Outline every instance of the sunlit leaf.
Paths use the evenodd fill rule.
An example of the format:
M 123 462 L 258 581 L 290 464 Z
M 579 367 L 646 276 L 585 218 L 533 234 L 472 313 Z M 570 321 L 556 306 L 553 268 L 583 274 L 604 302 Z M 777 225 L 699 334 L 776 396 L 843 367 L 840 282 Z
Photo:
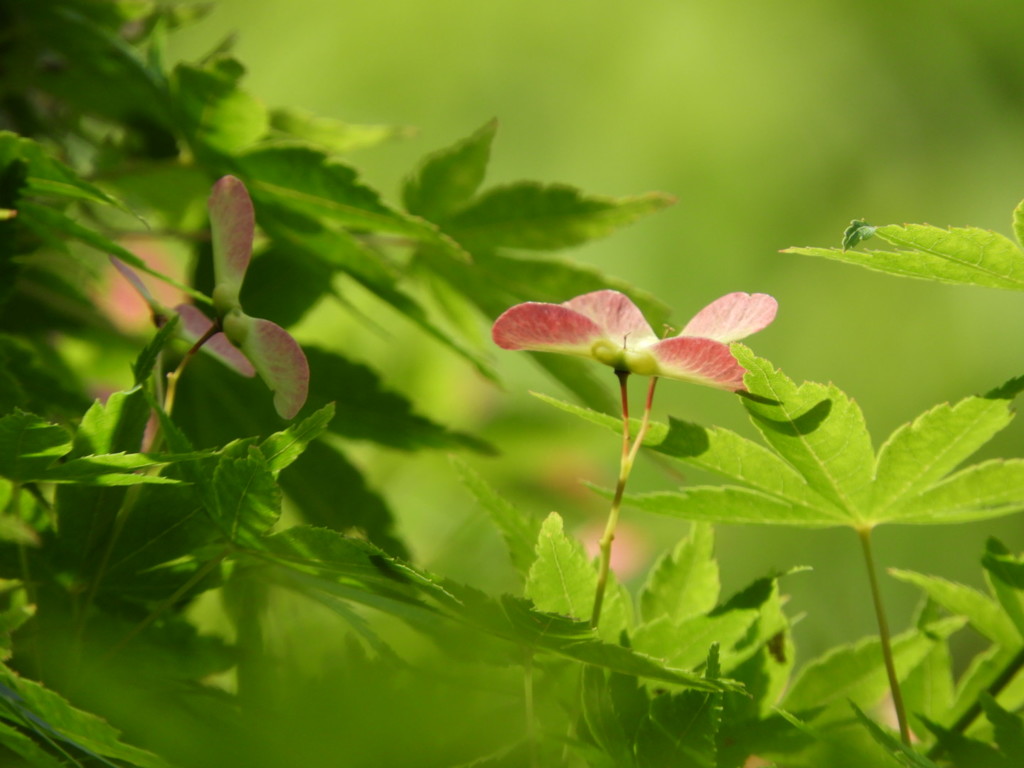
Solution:
M 748 370 L 744 383 L 754 398 L 743 398 L 752 421 L 766 441 L 806 479 L 811 488 L 835 504 L 855 521 L 866 517 L 865 498 L 870 491 L 871 471 L 874 461 L 874 452 L 859 406 L 835 386 L 806 382 L 799 386 L 767 361 L 756 357 L 744 346 L 734 343 L 733 348 L 739 362 Z
M 1008 647 L 1012 647 L 1021 643 L 1021 635 L 995 601 L 990 597 L 971 587 L 941 578 L 899 569 L 890 569 L 889 573 L 896 578 L 919 587 L 934 601 L 952 614 L 966 617 L 974 629 L 995 643 Z
M 909 224 L 874 227 L 873 235 L 901 248 L 897 251 L 832 249 L 811 247 L 788 248 L 783 252 L 822 257 L 860 265 L 876 271 L 903 276 L 933 280 L 946 283 L 972 285 L 1024 291 L 1024 253 L 1011 241 L 995 232 L 974 228 L 956 228 L 944 229 L 926 225 Z
M 838 704 L 843 709 L 849 700 L 862 707 L 871 707 L 885 695 L 889 686 L 878 639 L 874 636 L 849 645 L 837 646 L 805 665 L 793 683 L 781 705 L 788 710 L 797 713 Z M 892 650 L 898 677 L 902 679 L 926 657 L 937 637 L 946 637 L 964 625 L 964 619 L 953 617 L 930 624 L 927 633 L 915 628 L 893 638 Z
M 333 403 L 329 403 L 298 423 L 290 425 L 286 430 L 276 433 L 265 439 L 259 446 L 266 459 L 268 470 L 276 476 L 281 470 L 290 465 L 303 453 L 311 441 L 320 435 L 334 416 L 335 408 Z
M 702 524 L 694 524 L 688 537 L 684 539 L 671 551 L 662 556 L 651 569 L 640 593 L 640 611 L 645 621 L 651 621 L 662 615 L 676 622 L 708 612 L 716 605 L 720 589 L 718 564 L 714 557 L 714 535 L 712 527 Z
M 896 430 L 879 451 L 872 493 L 873 516 L 881 516 L 888 506 L 897 506 L 901 500 L 919 494 L 954 469 L 1008 424 L 1013 416 L 1008 399 L 969 396 L 955 405 L 941 404 Z
M 280 513 L 281 493 L 268 466 L 267 460 L 259 449 L 251 447 L 246 458 L 221 458 L 213 474 L 210 514 L 230 541 L 245 545 L 254 545 L 277 520 Z
M 786 502 L 803 506 L 821 507 L 830 519 L 840 519 L 840 513 L 830 502 L 810 489 L 806 480 L 776 454 L 762 446 L 729 430 L 717 427 L 706 427 L 669 417 L 668 425 L 652 422 L 644 439 L 644 446 L 662 454 L 710 471 Z M 622 422 L 620 418 L 570 404 L 542 394 L 532 393 L 535 397 L 555 407 L 621 434 Z M 632 419 L 633 434 L 639 429 L 640 419 Z
M 1024 509 L 1024 459 L 994 460 L 971 466 L 953 475 L 888 512 L 878 516 L 878 521 L 922 524 L 954 523 L 963 521 L 988 519 L 1007 515 Z
M 550 513 L 541 526 L 536 546 L 536 557 L 527 576 L 525 593 L 540 611 L 564 615 L 577 620 L 588 620 L 592 614 L 597 583 L 597 570 L 584 551 L 581 543 L 565 534 L 561 517 L 556 513 Z M 601 637 L 614 642 L 630 623 L 629 606 L 624 603 L 620 591 L 610 578 L 598 632 Z

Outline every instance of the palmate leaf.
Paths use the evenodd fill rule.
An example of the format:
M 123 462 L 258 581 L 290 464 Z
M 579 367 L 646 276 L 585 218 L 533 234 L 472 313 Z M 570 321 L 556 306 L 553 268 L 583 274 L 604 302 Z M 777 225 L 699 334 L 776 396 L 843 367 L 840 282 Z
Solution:
M 15 159 L 21 159 L 27 163 L 26 187 L 22 193 L 33 196 L 40 195 L 89 202 L 116 207 L 127 212 L 131 212 L 124 204 L 95 185 L 84 179 L 67 166 L 47 154 L 39 143 L 8 131 L 0 131 L 0 168 L 4 168 Z
M 910 224 L 872 227 L 863 226 L 856 230 L 857 237 L 850 238 L 849 230 L 842 249 L 805 247 L 789 248 L 783 252 L 827 258 L 856 264 L 881 272 L 948 283 L 991 287 L 1012 290 L 1024 290 L 1024 252 L 1006 237 L 990 231 L 976 228 L 956 228 L 944 229 L 927 225 Z M 873 250 L 849 250 L 846 245 L 852 245 L 873 235 L 898 247 L 895 251 Z M 1015 210 L 1014 226 L 1017 230 L 1018 214 Z
M 640 593 L 640 612 L 645 623 L 663 616 L 677 622 L 709 612 L 717 603 L 720 590 L 719 569 L 713 553 L 714 545 L 714 532 L 711 526 L 703 524 L 694 524 L 688 537 L 684 539 L 670 552 L 665 553 L 651 569 Z
M 879 451 L 872 492 L 872 507 L 875 514 L 882 514 L 884 510 L 920 493 L 953 470 L 1007 425 L 1014 416 L 1010 408 L 1013 392 L 1001 392 L 1000 396 L 968 397 L 954 405 L 940 404 L 894 432 Z
M 244 458 L 221 457 L 214 471 L 211 484 L 207 491 L 207 509 L 214 521 L 222 530 L 229 541 L 244 546 L 253 546 L 276 522 L 280 513 L 281 493 L 267 460 L 259 448 L 251 447 Z
M 597 584 L 597 570 L 579 542 L 564 533 L 562 518 L 552 511 L 541 526 L 536 545 L 536 556 L 526 579 L 525 594 L 540 611 L 561 614 L 580 621 L 591 618 Z M 615 642 L 623 631 L 628 630 L 632 622 L 632 608 L 625 593 L 609 575 L 609 583 L 598 633 L 606 641 Z
M 897 579 L 914 585 L 922 589 L 929 598 L 952 614 L 965 617 L 973 628 L 993 642 L 1001 646 L 1012 647 L 1021 644 L 1023 638 L 1007 615 L 992 598 L 969 586 L 941 578 L 898 569 L 890 569 L 889 573 Z
M 38 474 L 43 474 L 62 456 L 68 453 L 72 446 L 72 438 L 64 428 L 50 423 L 35 415 L 16 410 L 0 419 L 0 475 L 16 481 L 25 481 Z
M 864 501 L 869 491 L 874 454 L 868 432 L 859 406 L 835 386 L 806 382 L 799 386 L 767 361 L 756 357 L 744 345 L 734 344 L 733 349 L 737 359 L 748 371 L 743 381 L 752 397 L 745 398 L 744 403 L 753 423 L 767 443 L 802 475 L 811 487 L 834 504 L 855 523 L 865 515 Z
M 896 522 L 908 524 L 944 524 L 994 518 L 1014 513 L 1024 509 L 1024 459 L 994 460 L 971 466 L 949 477 L 897 507 L 877 515 L 874 522 Z
M 626 198 L 612 198 L 586 195 L 574 187 L 558 184 L 545 185 L 532 182 L 517 182 L 487 190 L 445 222 L 444 230 L 469 249 L 503 247 L 536 250 L 558 250 L 574 246 L 609 234 L 619 228 L 673 203 L 674 199 L 667 195 L 656 193 Z
M 878 637 L 872 637 L 849 645 L 837 646 L 804 666 L 781 704 L 786 710 L 797 713 L 822 709 L 845 715 L 847 703 L 851 701 L 859 706 L 870 707 L 877 703 L 889 689 Z M 893 638 L 892 649 L 898 677 L 902 679 L 926 657 L 936 639 L 948 636 L 963 626 L 964 620 L 957 616 L 930 623 L 924 631 L 915 628 Z
M 220 153 L 231 154 L 249 146 L 265 135 L 269 126 L 269 119 L 265 105 L 238 87 L 245 70 L 237 60 L 226 57 L 218 57 L 202 66 L 179 64 L 174 71 L 171 86 L 172 97 L 177 111 L 178 122 L 192 146 L 200 153 L 211 150 Z
M 399 126 L 354 124 L 319 116 L 301 109 L 284 107 L 273 109 L 270 113 L 271 136 L 279 135 L 288 140 L 299 140 L 332 153 L 344 154 L 378 145 L 385 142 L 409 137 L 413 132 L 408 128 Z
M 678 491 L 625 496 L 626 503 L 644 510 L 697 521 L 825 527 L 842 526 L 863 529 L 886 523 L 947 524 L 1004 516 L 1024 509 L 1024 460 L 992 460 L 950 473 L 1012 420 L 1011 400 L 1021 389 L 1022 379 L 1015 379 L 984 396 L 971 396 L 954 405 L 941 404 L 893 432 L 876 457 L 859 407 L 836 387 L 808 382 L 799 385 L 739 344 L 732 349 L 748 372 L 745 380 L 748 390 L 744 402 L 753 423 L 774 452 L 724 429 L 702 427 L 670 419 L 669 425 L 652 424 L 644 444 L 655 451 L 711 471 L 742 485 L 686 487 Z M 620 419 L 538 395 L 545 402 L 612 430 L 621 431 Z
M 450 248 L 451 242 L 439 234 L 436 227 L 421 219 L 404 214 L 387 206 L 375 191 L 361 182 L 355 170 L 311 146 L 298 144 L 290 145 L 260 145 L 235 159 L 257 206 L 257 217 L 262 204 L 286 209 L 302 215 L 325 219 L 351 228 L 404 236 Z
M 490 150 L 497 127 L 497 121 L 491 120 L 471 135 L 455 144 L 428 155 L 405 183 L 402 192 L 403 202 L 407 211 L 435 222 L 440 222 L 470 200 L 483 181 L 490 156 Z
M 843 518 L 842 512 L 823 497 L 813 491 L 803 477 L 779 456 L 763 446 L 726 429 L 714 427 L 707 428 L 670 417 L 668 425 L 652 422 L 644 441 L 644 446 L 664 455 L 715 473 L 723 477 L 743 484 L 786 505 L 820 510 L 807 513 L 819 517 L 825 526 Z M 538 393 L 531 393 L 543 402 L 619 433 L 622 428 L 622 419 L 574 405 Z M 632 419 L 632 433 L 637 434 L 640 419 Z

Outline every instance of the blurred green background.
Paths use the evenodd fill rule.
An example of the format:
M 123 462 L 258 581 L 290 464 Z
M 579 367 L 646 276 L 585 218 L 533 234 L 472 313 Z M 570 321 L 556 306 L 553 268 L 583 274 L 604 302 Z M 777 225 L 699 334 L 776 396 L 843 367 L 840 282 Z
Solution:
M 937 403 L 986 390 L 1024 371 L 1024 299 L 1014 294 L 905 280 L 777 252 L 794 245 L 837 245 L 849 219 L 979 226 L 1009 233 L 1011 211 L 1024 195 L 1024 8 L 1018 0 L 687 2 L 683 0 L 376 0 L 371 3 L 322 0 L 220 0 L 207 20 L 172 37 L 171 58 L 197 59 L 233 33 L 238 57 L 249 64 L 248 89 L 271 106 L 297 107 L 346 121 L 411 126 L 416 133 L 351 157 L 368 181 L 396 199 L 400 182 L 423 154 L 463 137 L 494 116 L 500 123 L 488 184 L 522 178 L 572 183 L 593 194 L 628 195 L 656 189 L 678 197 L 677 205 L 598 244 L 567 254 L 654 293 L 670 305 L 679 324 L 708 301 L 733 290 L 770 292 L 781 302 L 779 318 L 749 343 L 797 380 L 833 381 L 860 402 L 877 445 L 895 427 Z M 355 298 L 379 330 L 361 320 L 318 313 L 299 331 L 307 338 L 327 336 L 384 372 L 389 385 L 410 395 L 424 413 L 485 435 L 504 452 L 497 460 L 473 459 L 472 464 L 538 516 L 558 508 L 581 533 L 603 520 L 604 504 L 579 485 L 580 478 L 611 485 L 618 453 L 616 438 L 539 404 L 526 390 L 566 395 L 522 354 L 493 352 L 508 387 L 498 390 L 414 330 Z M 726 592 L 770 571 L 805 563 L 816 570 L 786 580 L 793 614 L 808 613 L 796 631 L 803 659 L 829 644 L 875 631 L 854 534 L 724 527 L 718 540 Z M 445 456 L 408 456 L 353 445 L 368 474 L 393 505 L 417 561 L 495 591 L 513 586 L 497 536 L 460 487 Z M 880 563 L 932 572 L 977 585 L 983 540 L 996 534 L 1017 550 L 1024 544 L 1024 524 L 1014 519 L 957 528 L 881 529 L 876 538 Z M 738 401 L 727 395 L 665 381 L 655 404 L 656 415 L 720 424 L 751 434 Z M 687 524 L 628 512 L 620 549 L 650 558 L 686 532 Z M 653 490 L 703 478 L 644 462 L 631 487 Z M 894 625 L 906 626 L 916 596 L 910 588 L 885 580 Z M 990 455 L 1024 455 L 1024 428 L 1018 423 L 996 440 Z M 480 320 L 481 343 L 487 343 L 487 322 Z

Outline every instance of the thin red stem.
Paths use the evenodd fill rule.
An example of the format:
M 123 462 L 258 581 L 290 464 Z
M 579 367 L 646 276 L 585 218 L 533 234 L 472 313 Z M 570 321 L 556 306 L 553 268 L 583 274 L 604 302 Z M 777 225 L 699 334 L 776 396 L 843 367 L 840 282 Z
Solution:
M 590 626 L 596 628 L 599 622 L 610 570 L 611 552 L 625 488 L 626 484 L 650 423 L 650 415 L 657 378 L 652 377 L 647 396 L 640 428 L 631 443 L 626 387 L 626 380 L 628 373 L 616 371 L 621 383 L 623 410 L 623 448 L 618 479 L 605 529 L 599 544 L 600 552 L 596 588 Z

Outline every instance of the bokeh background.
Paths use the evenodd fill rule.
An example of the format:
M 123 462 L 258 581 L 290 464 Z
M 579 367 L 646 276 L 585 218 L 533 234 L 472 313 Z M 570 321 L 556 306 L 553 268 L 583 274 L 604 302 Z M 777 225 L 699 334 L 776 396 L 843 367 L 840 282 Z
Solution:
M 524 178 L 572 183 L 589 192 L 619 196 L 657 190 L 677 196 L 678 204 L 605 240 L 566 254 L 654 293 L 673 308 L 678 323 L 712 299 L 733 290 L 770 292 L 781 302 L 777 322 L 749 343 L 797 380 L 833 381 L 860 402 L 877 445 L 894 428 L 935 404 L 990 388 L 1024 371 L 1024 296 L 905 280 L 779 252 L 790 245 L 836 246 L 849 219 L 979 226 L 1010 234 L 1010 212 L 1024 195 L 1024 8 L 1018 0 L 846 0 L 713 3 L 682 0 L 377 0 L 218 0 L 209 18 L 173 37 L 169 56 L 194 61 L 233 34 L 236 54 L 249 65 L 247 88 L 270 105 L 295 107 L 355 123 L 408 126 L 407 136 L 350 157 L 369 182 L 396 200 L 401 181 L 423 154 L 462 138 L 493 117 L 501 122 L 487 184 Z M 606 508 L 579 481 L 612 484 L 619 450 L 614 436 L 583 424 L 530 398 L 529 389 L 568 396 L 523 354 L 493 352 L 507 387 L 499 389 L 370 301 L 354 298 L 369 318 L 316 312 L 299 332 L 307 338 L 343 334 L 347 353 L 383 371 L 389 385 L 408 394 L 425 414 L 483 435 L 503 451 L 499 458 L 469 460 L 522 507 L 540 516 L 557 508 L 582 536 L 600 524 Z M 771 571 L 809 564 L 815 570 L 786 579 L 792 614 L 806 614 L 795 634 L 804 660 L 834 642 L 874 632 L 859 549 L 852 532 L 721 527 L 718 546 L 727 593 Z M 349 447 L 394 509 L 416 559 L 430 568 L 496 591 L 514 586 L 496 535 L 458 483 L 446 457 L 395 454 L 363 446 Z M 1024 544 L 1024 520 L 1012 519 L 955 528 L 881 528 L 876 537 L 879 562 L 981 584 L 978 562 L 986 536 L 995 535 L 1017 550 Z M 661 387 L 655 412 L 753 434 L 735 397 L 666 381 Z M 642 563 L 675 543 L 688 524 L 628 512 L 619 551 Z M 646 461 L 635 476 L 634 490 L 664 488 L 704 478 Z M 894 625 L 906 627 L 916 598 L 913 589 L 884 580 Z M 1018 423 L 993 442 L 986 455 L 1024 456 L 1024 429 Z M 477 318 L 482 345 L 487 343 L 487 318 Z

